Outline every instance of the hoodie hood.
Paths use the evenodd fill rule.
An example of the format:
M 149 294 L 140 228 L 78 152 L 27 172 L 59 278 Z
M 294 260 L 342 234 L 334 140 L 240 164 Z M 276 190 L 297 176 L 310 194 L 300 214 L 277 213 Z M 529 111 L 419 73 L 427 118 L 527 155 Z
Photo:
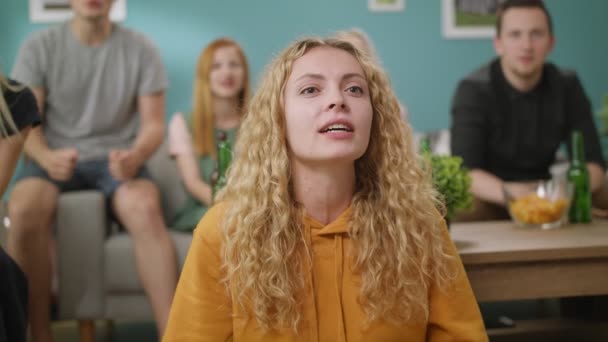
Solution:
M 310 229 L 311 235 L 316 236 L 325 236 L 335 234 L 349 233 L 349 221 L 351 217 L 352 211 L 352 207 L 350 206 L 345 210 L 333 221 L 326 225 L 325 225 L 308 215 L 305 215 L 305 226 Z

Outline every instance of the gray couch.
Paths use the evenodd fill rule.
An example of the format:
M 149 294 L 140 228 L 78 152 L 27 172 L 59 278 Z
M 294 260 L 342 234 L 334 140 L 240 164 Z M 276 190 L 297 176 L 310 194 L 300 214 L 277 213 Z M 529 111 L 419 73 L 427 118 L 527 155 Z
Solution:
M 135 319 L 152 319 L 151 309 L 137 275 L 131 238 L 108 220 L 106 202 L 101 193 L 94 191 L 84 191 L 61 194 L 56 220 L 58 253 L 59 319 L 80 321 L 83 340 L 87 340 L 82 330 L 87 328 L 90 337 L 93 326 L 92 320 Z M 174 162 L 169 157 L 166 146 L 163 145 L 147 164 L 148 170 L 161 191 L 163 212 L 166 220 L 172 217 L 177 209 L 186 200 L 186 194 L 180 179 Z M 171 235 L 175 243 L 180 267 L 183 263 L 191 241 L 191 234 L 171 231 Z

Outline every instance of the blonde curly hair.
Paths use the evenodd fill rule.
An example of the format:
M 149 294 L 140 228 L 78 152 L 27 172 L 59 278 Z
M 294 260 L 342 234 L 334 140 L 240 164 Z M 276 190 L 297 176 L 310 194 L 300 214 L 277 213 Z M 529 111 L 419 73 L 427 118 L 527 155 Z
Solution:
M 224 242 L 222 254 L 226 285 L 232 292 L 232 298 L 245 313 L 252 315 L 263 328 L 278 328 L 289 327 L 296 330 L 300 319 L 300 295 L 305 283 L 303 276 L 312 266 L 304 230 L 303 209 L 294 200 L 283 107 L 283 92 L 294 62 L 315 47 L 329 47 L 346 51 L 359 61 L 369 85 L 373 114 L 370 142 L 366 153 L 355 162 L 356 186 L 352 201 L 352 213 L 349 235 L 354 247 L 351 263 L 352 271 L 361 275 L 360 302 L 370 322 L 381 319 L 393 322 L 404 322 L 417 317 L 428 317 L 428 293 L 430 285 L 445 288 L 449 280 L 455 276 L 444 241 L 445 228 L 437 195 L 430 182 L 430 175 L 413 149 L 411 128 L 400 120 L 399 103 L 384 72 L 367 55 L 360 52 L 347 42 L 333 39 L 307 38 L 295 42 L 281 53 L 268 67 L 244 118 L 235 148 L 235 158 L 229 172 L 227 185 L 217 199 L 228 204 L 222 226 Z

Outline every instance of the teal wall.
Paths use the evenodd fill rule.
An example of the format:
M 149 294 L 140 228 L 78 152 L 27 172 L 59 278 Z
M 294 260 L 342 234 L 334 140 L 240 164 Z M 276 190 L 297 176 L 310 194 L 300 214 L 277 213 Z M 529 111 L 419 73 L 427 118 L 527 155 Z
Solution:
M 449 126 L 449 105 L 454 88 L 459 79 L 494 56 L 491 39 L 463 40 L 445 40 L 441 33 L 441 0 L 406 0 L 406 11 L 396 13 L 372 13 L 367 10 L 367 0 L 264 0 L 258 1 L 236 0 L 211 1 L 199 0 L 127 0 L 128 18 L 124 24 L 147 34 L 159 47 L 170 78 L 167 102 L 167 117 L 177 110 L 189 110 L 192 78 L 195 62 L 202 48 L 210 41 L 220 36 L 229 36 L 242 43 L 250 62 L 254 83 L 271 56 L 284 47 L 292 40 L 303 35 L 325 35 L 335 30 L 357 26 L 363 28 L 372 38 L 385 67 L 389 73 L 399 98 L 409 109 L 411 122 L 416 130 L 426 131 Z M 595 110 L 599 109 L 602 94 L 608 93 L 608 21 L 605 16 L 608 11 L 608 0 L 545 0 L 554 20 L 557 45 L 550 59 L 559 65 L 574 69 L 578 72 Z M 30 33 L 47 26 L 29 23 L 28 0 L 0 0 L 0 68 L 7 74 L 12 67 L 20 44 Z M 604 151 L 608 154 L 608 138 L 604 138 Z
M 494 53 L 490 40 L 445 40 L 441 33 L 441 0 L 406 0 L 406 11 L 396 13 L 374 13 L 367 11 L 367 0 L 309 0 L 305 1 L 277 0 L 252 1 L 240 0 L 206 1 L 202 0 L 127 0 L 128 18 L 124 24 L 145 33 L 156 42 L 160 49 L 170 77 L 170 88 L 168 92 L 167 117 L 175 110 L 189 110 L 192 78 L 195 61 L 202 48 L 211 40 L 220 36 L 230 36 L 241 42 L 249 58 L 255 82 L 270 57 L 297 36 L 312 34 L 325 35 L 337 29 L 358 26 L 367 31 L 372 38 L 402 102 L 409 108 L 412 123 L 417 130 L 429 130 L 447 126 L 449 122 L 449 106 L 451 95 L 458 80 L 470 71 L 491 58 Z M 605 16 L 608 11 L 608 0 L 546 0 L 556 25 L 557 46 L 551 57 L 554 62 L 578 71 L 595 109 L 599 106 L 601 95 L 608 92 L 608 21 Z M 6 73 L 11 69 L 20 44 L 27 35 L 46 26 L 30 24 L 28 16 L 28 0 L 1 0 L 0 21 L 0 65 Z

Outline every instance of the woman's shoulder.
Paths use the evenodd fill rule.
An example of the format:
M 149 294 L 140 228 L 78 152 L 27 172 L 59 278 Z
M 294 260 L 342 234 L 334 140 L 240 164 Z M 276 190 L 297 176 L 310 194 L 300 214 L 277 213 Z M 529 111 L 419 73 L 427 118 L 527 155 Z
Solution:
M 192 121 L 192 117 L 190 113 L 184 112 L 179 112 L 179 111 L 174 113 L 171 117 L 169 121 L 169 126 L 170 130 L 176 130 L 180 132 L 185 131 L 190 132 L 191 128 Z
M 187 114 L 178 111 L 172 114 L 170 119 L 169 122 L 170 124 L 174 124 L 176 123 L 181 124 L 185 124 L 186 122 L 186 118 L 185 120 Z
M 222 224 L 225 217 L 228 206 L 226 202 L 220 202 L 220 203 L 213 205 L 206 213 L 199 222 L 194 233 L 196 238 L 202 239 L 208 246 L 219 248 L 221 245 L 223 240 L 222 235 Z
M 173 156 L 182 155 L 191 153 L 192 149 L 191 142 L 191 136 L 189 131 L 188 126 L 181 112 L 175 112 L 172 116 L 169 122 L 168 129 L 169 153 Z

